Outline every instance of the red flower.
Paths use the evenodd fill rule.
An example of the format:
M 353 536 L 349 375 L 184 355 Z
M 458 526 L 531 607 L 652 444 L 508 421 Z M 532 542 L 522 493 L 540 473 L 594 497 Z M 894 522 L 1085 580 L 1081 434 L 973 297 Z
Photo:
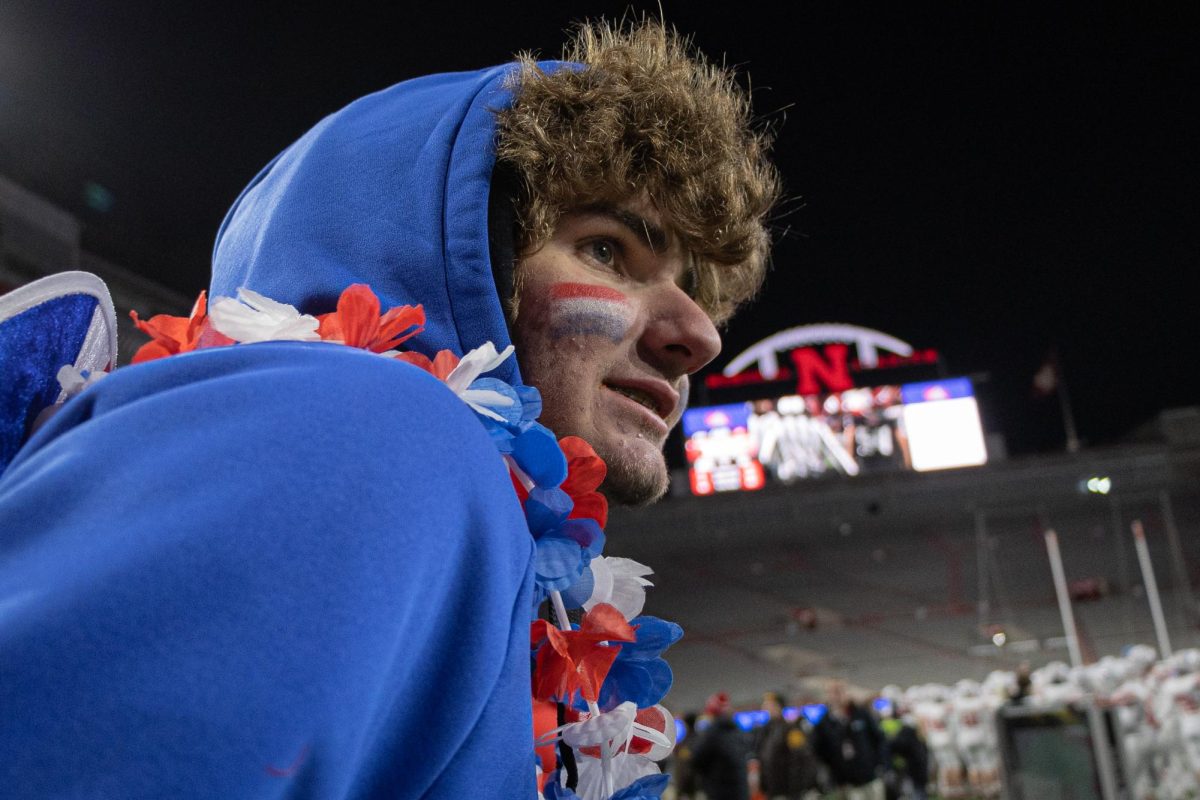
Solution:
M 459 363 L 460 358 L 449 350 L 443 350 L 438 352 L 433 360 L 418 352 L 407 351 L 396 354 L 395 358 L 412 364 L 432 374 L 440 380 L 445 381 L 448 376 Z
M 579 437 L 570 436 L 559 439 L 559 444 L 568 462 L 568 476 L 559 487 L 572 498 L 573 508 L 568 519 L 589 518 L 595 520 L 602 529 L 606 526 L 608 509 L 607 499 L 597 491 L 606 476 L 606 465 L 586 441 Z M 523 506 L 530 493 L 511 470 L 510 477 L 519 500 Z
M 141 320 L 135 311 L 130 311 L 130 316 L 137 328 L 151 337 L 151 341 L 141 347 L 132 359 L 132 363 L 140 363 L 205 347 L 234 344 L 233 340 L 221 334 L 211 327 L 207 314 L 206 291 L 201 291 L 188 318 L 162 314 L 156 315 L 145 321 Z
M 566 631 L 555 628 L 547 620 L 536 620 L 531 627 L 531 645 L 538 651 L 534 674 L 533 696 L 539 699 L 569 702 L 577 691 L 587 701 L 596 702 L 603 682 L 620 648 L 606 642 L 632 642 L 636 640 L 635 628 L 628 623 L 617 609 L 607 604 L 599 604 L 583 616 L 579 630 Z
M 568 461 L 568 476 L 561 486 L 562 490 L 571 496 L 574 502 L 574 507 L 568 518 L 590 518 L 595 520 L 602 529 L 606 526 L 608 509 L 606 498 L 596 490 L 602 483 L 606 475 L 606 464 L 583 438 L 568 436 L 558 441 Z
M 400 306 L 391 309 L 380 317 L 380 300 L 366 284 L 353 284 L 345 289 L 339 297 L 336 311 L 318 316 L 319 324 L 318 332 L 322 340 L 337 340 L 350 346 L 380 353 L 394 349 L 400 344 L 423 331 L 425 318 L 422 306 Z
M 543 701 L 533 698 L 534 741 L 548 734 L 558 726 L 557 710 L 558 706 L 554 702 Z M 552 775 L 557 767 L 556 748 L 554 742 L 541 746 L 535 746 L 535 752 L 541 764 L 542 772 L 541 780 L 538 787 L 539 792 L 543 790 L 546 782 Z

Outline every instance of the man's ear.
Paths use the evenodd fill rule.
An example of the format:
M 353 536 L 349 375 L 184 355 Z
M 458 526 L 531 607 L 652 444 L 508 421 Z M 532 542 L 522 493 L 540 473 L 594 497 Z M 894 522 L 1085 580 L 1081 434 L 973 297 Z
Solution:
M 499 161 L 493 169 L 489 195 L 488 222 L 489 255 L 495 285 L 511 332 L 519 298 L 516 271 L 517 256 L 515 249 L 517 218 L 516 209 L 519 185 L 515 169 Z

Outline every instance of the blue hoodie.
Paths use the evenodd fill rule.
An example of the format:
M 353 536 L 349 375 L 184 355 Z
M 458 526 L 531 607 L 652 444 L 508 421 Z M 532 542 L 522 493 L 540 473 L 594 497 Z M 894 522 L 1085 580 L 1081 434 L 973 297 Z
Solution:
M 76 398 L 26 443 L 0 478 L 0 794 L 6 797 L 239 798 L 517 798 L 534 796 L 529 661 L 532 542 L 497 449 L 471 411 L 442 384 L 417 368 L 331 343 L 264 343 L 198 351 L 119 370 Z M 489 259 L 488 203 L 493 164 L 494 110 L 507 104 L 509 67 L 420 78 L 365 97 L 325 119 L 267 166 L 240 196 L 221 228 L 215 248 L 212 295 L 233 295 L 241 285 L 314 314 L 331 310 L 341 289 L 367 282 L 388 306 L 420 302 L 426 307 L 427 330 L 409 344 L 429 355 L 444 347 L 460 354 L 490 340 L 503 349 L 509 338 Z M 496 376 L 516 384 L 520 377 L 511 358 Z

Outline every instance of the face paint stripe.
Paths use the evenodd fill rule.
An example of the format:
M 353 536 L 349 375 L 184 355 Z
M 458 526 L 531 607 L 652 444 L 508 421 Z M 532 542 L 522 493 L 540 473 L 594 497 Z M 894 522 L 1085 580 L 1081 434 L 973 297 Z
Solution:
M 627 327 L 624 320 L 619 319 L 607 314 L 574 314 L 561 318 L 557 318 L 550 323 L 550 335 L 555 338 L 565 338 L 575 336 L 601 336 L 615 343 L 620 342 L 624 337 Z
M 574 298 L 561 300 L 554 305 L 552 315 L 557 316 L 572 314 L 603 314 L 624 320 L 629 317 L 629 308 L 624 304 L 618 304 L 604 299 L 582 298 Z
M 590 284 L 574 283 L 564 283 L 554 284 L 550 289 L 550 298 L 557 300 L 563 300 L 579 298 L 591 298 L 624 304 L 628 302 L 624 294 L 616 289 Z
M 614 342 L 619 342 L 625 337 L 631 323 L 632 310 L 625 296 L 619 291 L 592 284 L 574 283 L 560 283 L 552 286 L 549 293 L 551 302 L 549 317 L 551 335 L 557 338 L 573 336 L 601 336 Z

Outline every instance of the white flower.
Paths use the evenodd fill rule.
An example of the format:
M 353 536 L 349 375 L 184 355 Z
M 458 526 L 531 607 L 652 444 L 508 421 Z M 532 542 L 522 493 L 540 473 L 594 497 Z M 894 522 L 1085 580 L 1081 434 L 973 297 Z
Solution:
M 621 788 L 644 774 L 644 764 L 626 761 L 627 754 L 621 752 L 635 736 L 651 743 L 651 750 L 639 758 L 651 762 L 665 758 L 673 750 L 675 735 L 673 716 L 659 704 L 648 710 L 658 712 L 658 720 L 653 727 L 637 722 L 636 717 L 639 712 L 635 704 L 628 701 L 609 711 L 594 715 L 584 714 L 579 721 L 567 724 L 548 732 L 538 739 L 537 746 L 549 744 L 560 738 L 578 752 L 577 763 L 603 760 L 582 754 L 581 748 L 605 747 L 612 756 L 610 762 L 614 787 Z M 618 768 L 618 760 L 627 770 L 640 773 L 627 778 Z M 603 787 L 602 768 L 598 780 Z M 601 792 L 598 797 L 605 798 L 609 795 Z M 660 722 L 666 730 L 657 729 Z M 585 796 L 577 789 L 580 796 Z
M 515 403 L 512 398 L 494 390 L 470 388 L 471 384 L 482 374 L 493 370 L 505 361 L 514 351 L 512 344 L 499 353 L 492 342 L 487 342 L 465 355 L 447 377 L 444 383 L 476 412 L 497 421 L 504 421 L 504 417 L 492 409 L 499 408 L 509 408 Z
M 641 614 L 645 603 L 645 588 L 654 585 L 643 576 L 652 574 L 652 569 L 631 559 L 601 556 L 593 559 L 590 564 L 594 580 L 594 587 L 591 597 L 582 605 L 586 611 L 601 603 L 607 603 L 617 608 L 627 620 L 631 620 Z
M 459 397 L 478 413 L 498 421 L 504 421 L 504 417 L 491 409 L 499 407 L 510 407 L 515 402 L 510 398 L 498 392 L 485 389 L 467 389 L 459 393 Z
M 634 734 L 640 738 L 645 739 L 651 743 L 651 749 L 643 755 L 650 760 L 655 762 L 660 761 L 668 757 L 674 749 L 676 742 L 676 729 L 674 717 L 668 709 L 660 704 L 656 704 L 649 710 L 658 712 L 661 716 L 661 730 L 656 726 L 646 726 L 635 722 L 634 729 Z M 644 716 L 644 721 L 651 722 L 648 718 Z
M 615 751 L 628 741 L 634 730 L 637 708 L 633 702 L 628 701 L 607 712 L 602 712 L 595 715 L 583 714 L 579 721 L 568 723 L 545 733 L 536 742 L 536 747 L 551 744 L 560 738 L 571 747 L 578 748 L 596 746 L 607 744 Z
M 319 341 L 318 320 L 310 315 L 302 315 L 295 307 L 269 299 L 249 289 L 238 288 L 238 298 L 221 297 L 214 299 L 209 309 L 209 318 L 214 329 L 220 333 L 240 343 L 247 343 L 278 340 Z
M 465 355 L 447 377 L 445 382 L 454 392 L 460 396 L 466 391 L 472 382 L 482 374 L 493 370 L 505 361 L 514 352 L 514 347 L 510 344 L 503 352 L 498 352 L 492 342 L 486 342 Z
M 614 790 L 618 790 L 645 776 L 659 774 L 660 770 L 653 761 L 642 756 L 617 753 L 611 757 L 612 785 Z M 584 756 L 577 758 L 578 783 L 574 791 L 583 800 L 606 800 L 612 795 L 606 789 L 601 759 Z

